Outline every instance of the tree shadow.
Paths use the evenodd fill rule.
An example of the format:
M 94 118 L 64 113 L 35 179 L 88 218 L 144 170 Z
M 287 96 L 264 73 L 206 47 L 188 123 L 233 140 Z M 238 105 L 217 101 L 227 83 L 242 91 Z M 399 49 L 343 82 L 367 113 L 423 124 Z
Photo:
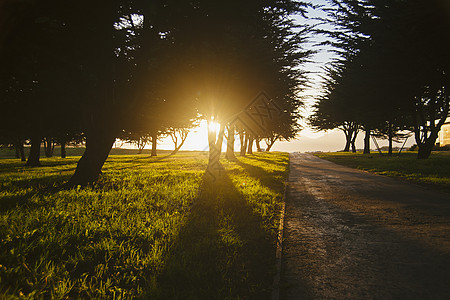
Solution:
M 11 209 L 13 209 L 20 206 L 26 205 L 30 205 L 31 203 L 30 199 L 32 195 L 36 194 L 36 192 L 32 191 L 34 192 L 30 192 L 20 195 L 10 195 L 1 197 L 0 206 L 0 213 L 4 213 Z
M 274 159 L 273 157 L 269 159 L 270 158 L 267 158 L 263 157 L 270 153 L 266 153 L 260 152 L 253 155 L 246 155 L 245 158 L 260 161 L 262 161 L 269 164 L 276 165 L 282 160 L 280 159 Z
M 228 298 L 264 299 L 270 296 L 272 282 L 275 270 L 275 250 L 274 239 L 269 232 L 263 229 L 261 216 L 255 214 L 240 192 L 235 187 L 225 171 L 213 176 L 205 172 L 198 199 L 192 206 L 190 214 L 178 236 L 177 240 L 173 242 L 169 256 L 164 268 L 158 279 L 158 286 L 147 294 L 153 298 L 164 299 L 205 299 Z
M 62 178 L 58 174 L 58 182 L 53 181 L 55 175 L 49 177 L 29 179 L 16 181 L 9 189 L 12 191 L 17 190 L 21 190 L 29 188 L 33 188 L 25 193 L 21 194 L 13 194 L 0 197 L 0 213 L 3 213 L 11 209 L 14 209 L 22 206 L 26 206 L 35 208 L 47 205 L 45 203 L 38 204 L 34 202 L 30 199 L 34 196 L 39 196 L 57 193 L 58 192 L 64 189 L 66 189 L 64 184 L 67 180 L 69 176 L 65 176 Z
M 284 188 L 284 184 L 283 180 L 274 180 L 274 177 L 287 178 L 287 173 L 282 171 L 274 170 L 270 172 L 263 168 L 245 163 L 241 159 L 236 159 L 234 162 L 245 170 L 250 176 L 260 180 L 260 183 L 274 191 L 282 191 Z

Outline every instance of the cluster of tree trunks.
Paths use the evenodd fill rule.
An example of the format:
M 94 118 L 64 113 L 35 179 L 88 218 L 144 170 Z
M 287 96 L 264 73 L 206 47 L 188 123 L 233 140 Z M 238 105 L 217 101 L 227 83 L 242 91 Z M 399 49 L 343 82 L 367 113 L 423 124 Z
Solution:
M 345 136 L 346 140 L 345 146 L 343 151 L 345 152 L 349 152 L 351 147 L 352 152 L 356 152 L 356 144 L 355 146 L 357 136 L 359 132 L 360 128 L 360 126 L 355 122 L 350 121 L 346 121 L 342 123 L 342 124 L 339 128 L 343 131 Z
M 30 142 L 31 145 L 29 154 L 27 160 L 25 153 L 24 142 L 25 141 L 19 138 L 15 138 L 13 144 L 14 149 L 16 158 L 20 158 L 22 161 L 26 161 L 26 166 L 41 166 L 40 160 L 41 144 L 43 144 L 44 149 L 44 153 L 46 157 L 52 157 L 56 143 L 55 141 L 47 138 L 42 138 L 37 133 L 31 137 Z M 61 139 L 60 146 L 61 152 L 60 154 L 61 158 L 66 158 L 66 142 Z

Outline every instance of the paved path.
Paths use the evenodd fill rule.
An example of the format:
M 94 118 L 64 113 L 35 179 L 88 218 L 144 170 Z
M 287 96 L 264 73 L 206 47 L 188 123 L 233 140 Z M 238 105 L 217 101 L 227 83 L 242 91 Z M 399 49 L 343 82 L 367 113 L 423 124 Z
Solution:
M 294 153 L 291 158 L 288 194 L 286 204 L 285 227 L 285 238 L 282 261 L 281 288 L 280 299 L 450 299 L 450 194 L 434 192 L 418 186 L 393 179 L 375 175 L 341 166 L 322 160 L 311 155 Z

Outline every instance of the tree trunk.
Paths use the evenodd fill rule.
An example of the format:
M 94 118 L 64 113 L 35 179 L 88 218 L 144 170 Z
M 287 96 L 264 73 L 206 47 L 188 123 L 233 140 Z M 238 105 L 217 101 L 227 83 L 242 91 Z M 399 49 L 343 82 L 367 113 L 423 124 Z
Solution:
M 447 90 L 447 85 L 444 89 L 441 85 L 436 85 L 429 87 L 431 98 L 428 104 L 426 105 L 420 101 L 416 105 L 416 111 L 413 115 L 415 139 L 419 149 L 417 159 L 426 159 L 430 156 L 436 141 L 438 138 L 438 134 L 449 115 L 450 104 L 449 99 L 450 97 Z M 448 73 L 446 77 L 448 84 Z M 441 111 L 438 116 L 438 110 L 442 110 Z
M 266 152 L 269 152 L 276 141 L 278 137 L 272 137 L 274 138 L 266 139 L 267 149 L 266 147 Z M 268 142 L 269 140 L 269 144 Z
M 41 137 L 37 135 L 33 135 L 31 139 L 31 146 L 29 155 L 28 159 L 26 163 L 26 166 L 41 166 L 39 159 L 40 159 L 40 151 Z
M 393 152 L 393 128 L 392 123 L 389 122 L 388 127 L 388 155 L 391 156 L 392 156 Z
M 20 158 L 22 162 L 23 161 L 26 161 L 26 159 L 24 151 L 24 141 L 19 138 L 17 138 L 14 143 L 14 146 L 16 154 L 16 158 Z
M 226 128 L 222 127 L 219 131 L 219 134 L 217 140 L 216 146 L 217 150 L 219 153 L 220 156 L 222 148 L 224 137 L 224 129 Z
M 362 153 L 366 154 L 370 154 L 370 129 L 366 129 L 365 131 L 364 144 L 364 152 Z
M 44 153 L 46 157 L 48 157 L 47 154 L 47 146 L 48 148 L 47 142 L 48 144 L 47 138 L 44 137 L 42 140 L 43 147 L 44 149 Z
M 220 158 L 223 141 L 224 135 L 224 127 L 225 126 L 221 125 L 219 132 L 208 130 L 209 154 L 209 158 L 207 172 L 212 178 L 216 179 L 221 173 L 223 168 L 220 162 Z M 217 140 L 216 138 L 217 135 Z
M 174 147 L 176 148 L 170 153 L 170 155 L 174 155 L 181 149 L 182 145 L 181 143 L 178 147 Z
M 43 140 L 44 146 L 44 150 L 46 158 L 47 157 L 52 157 L 54 148 L 54 143 L 52 139 L 50 138 L 44 138 Z
M 153 134 L 151 138 L 152 140 L 152 146 L 151 153 L 151 157 L 153 157 L 157 156 L 157 139 L 158 135 L 156 133 L 154 134 Z
M 67 184 L 70 186 L 75 186 L 79 185 L 84 186 L 97 181 L 101 171 L 101 169 L 109 154 L 115 141 L 115 137 L 108 135 L 98 133 L 94 135 L 88 135 L 86 138 L 86 148 L 82 157 L 79 161 L 75 172 Z
M 61 158 L 66 158 L 66 141 L 64 140 L 62 140 L 60 144 L 61 146 Z
M 253 142 L 254 140 L 252 136 L 250 135 L 249 134 L 248 140 L 248 144 L 247 153 L 252 155 L 253 153 L 252 149 L 253 147 Z
M 351 144 L 352 152 L 355 153 L 357 152 L 355 143 L 356 141 L 357 136 L 358 134 L 358 130 L 355 130 L 353 133 L 351 140 Z
M 425 143 L 420 145 L 418 145 L 418 154 L 417 158 L 420 159 L 427 159 L 430 157 L 432 150 L 434 146 L 434 143 L 428 142 Z
M 24 144 L 23 140 L 19 140 L 18 144 L 18 148 L 21 160 L 22 161 L 26 161 L 25 153 L 24 148 Z
M 235 160 L 236 158 L 234 151 L 235 137 L 235 131 L 234 126 L 230 126 L 228 127 L 227 146 L 226 154 L 225 156 L 227 160 Z
M 351 141 L 352 132 L 348 132 L 350 133 L 345 133 L 346 142 L 345 147 L 343 151 L 344 152 L 348 152 L 350 151 Z
M 262 150 L 260 146 L 260 142 L 261 140 L 262 139 L 258 138 L 256 140 L 255 138 L 255 143 L 257 150 L 257 152 L 262 152 Z
M 170 155 L 175 155 L 181 148 L 184 144 L 187 138 L 188 134 L 184 135 L 181 135 L 181 141 L 179 145 L 177 147 L 176 143 L 175 146 L 174 150 L 171 153 Z
M 417 158 L 420 159 L 428 159 L 430 156 L 436 141 L 438 137 L 438 132 L 436 128 L 435 130 L 431 132 L 429 137 L 423 142 L 418 141 L 416 137 L 416 142 L 418 146 L 418 154 Z
M 15 156 L 16 158 L 20 158 L 20 154 L 18 146 L 18 145 L 17 141 L 15 144 L 14 142 Z
M 242 132 L 240 134 L 240 141 L 241 145 L 240 150 L 240 156 L 245 156 L 246 154 L 248 139 L 247 135 Z

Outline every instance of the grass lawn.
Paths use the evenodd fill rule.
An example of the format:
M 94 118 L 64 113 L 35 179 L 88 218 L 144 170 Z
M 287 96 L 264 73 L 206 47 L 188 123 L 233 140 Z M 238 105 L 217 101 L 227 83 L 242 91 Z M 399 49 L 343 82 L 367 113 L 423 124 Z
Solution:
M 434 189 L 438 189 L 450 192 L 450 152 L 433 152 L 429 159 L 423 160 L 418 160 L 416 152 L 406 152 L 396 155 L 390 157 L 386 155 L 382 156 L 378 153 L 369 154 L 355 153 L 336 152 L 334 153 L 317 153 L 316 156 L 343 165 L 363 170 L 382 175 L 405 179 L 417 183 L 422 184 Z
M 111 155 L 134 155 L 138 154 L 138 149 L 116 148 L 112 148 L 110 154 Z M 80 156 L 84 153 L 85 147 L 83 146 L 79 146 L 75 147 L 71 146 L 66 147 L 67 156 Z M 0 159 L 10 158 L 13 159 L 15 158 L 15 152 L 13 149 L 5 148 L 0 148 Z M 55 146 L 53 153 L 53 157 L 59 157 L 61 150 L 60 146 Z M 158 155 L 162 155 L 161 156 L 170 154 L 173 150 L 158 150 Z M 24 149 L 25 156 L 28 157 L 30 149 L 30 146 L 26 145 Z M 151 155 L 151 150 L 149 149 L 144 149 L 141 155 Z M 43 158 L 45 157 L 45 151 L 43 147 L 41 147 L 40 157 Z M 197 151 L 189 151 L 195 153 Z
M 215 179 L 204 176 L 207 163 L 206 154 L 198 152 L 182 152 L 167 159 L 151 158 L 147 155 L 112 155 L 105 164 L 100 181 L 94 186 L 85 188 L 61 189 L 74 171 L 78 157 L 40 159 L 44 167 L 28 168 L 16 159 L 0 159 L 0 298 L 97 298 L 206 299 L 269 298 L 275 267 L 275 240 L 285 180 L 288 172 L 288 155 L 284 153 L 260 153 L 230 162 L 222 160 L 225 172 Z

